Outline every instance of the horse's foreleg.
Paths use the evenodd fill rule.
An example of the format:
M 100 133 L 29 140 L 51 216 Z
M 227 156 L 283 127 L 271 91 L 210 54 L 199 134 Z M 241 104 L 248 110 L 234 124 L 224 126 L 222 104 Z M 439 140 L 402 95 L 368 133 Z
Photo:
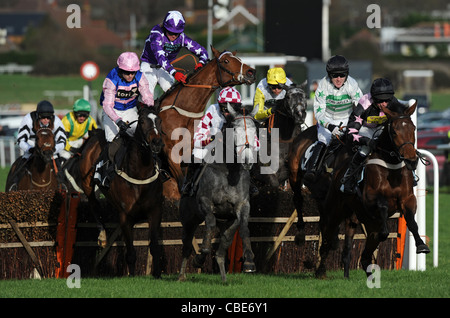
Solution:
M 373 254 L 379 244 L 379 233 L 376 232 L 372 230 L 368 227 L 366 225 L 367 235 L 366 244 L 364 249 L 361 255 L 361 264 L 362 268 L 366 273 L 369 277 L 369 273 L 367 273 L 367 269 L 370 264 L 372 264 Z
M 124 211 L 120 215 L 120 224 L 124 238 L 126 246 L 126 252 L 125 256 L 129 274 L 130 276 L 134 276 L 135 272 L 136 254 L 133 244 L 132 229 L 132 225 L 128 219 Z
M 293 189 L 294 194 L 293 197 L 293 202 L 296 209 L 297 210 L 298 220 L 296 224 L 298 232 L 295 236 L 295 243 L 298 245 L 303 245 L 305 242 L 305 223 L 303 219 L 302 213 L 303 207 L 303 199 L 301 185 L 296 185 Z
M 239 233 L 242 239 L 243 247 L 243 269 L 244 273 L 252 273 L 256 271 L 256 267 L 254 261 L 254 254 L 251 247 L 250 236 L 250 232 L 248 226 L 248 220 L 250 213 L 250 204 L 244 204 L 241 209 L 241 220 L 240 224 Z
M 416 254 L 423 253 L 427 254 L 431 251 L 421 238 L 418 231 L 418 226 L 416 222 L 414 217 L 416 210 L 416 199 L 414 196 L 410 196 L 409 200 L 406 201 L 405 206 L 405 210 L 404 214 L 408 229 L 413 235 L 415 241 L 416 249 Z
M 157 278 L 161 277 L 161 245 L 159 244 L 160 230 L 160 226 L 161 222 L 162 214 L 161 215 L 162 207 L 160 206 L 155 206 L 149 218 L 149 237 L 150 245 L 149 243 L 150 252 L 152 256 L 152 273 L 153 277 Z
M 102 248 L 105 248 L 107 244 L 107 238 L 106 231 L 104 227 L 103 223 L 101 220 L 99 211 L 101 211 L 101 207 L 100 203 L 96 199 L 94 191 L 92 191 L 88 197 L 88 200 L 91 212 L 94 217 L 96 221 L 97 227 L 99 233 L 98 238 L 98 246 Z
M 194 266 L 197 267 L 201 267 L 206 259 L 206 256 L 211 253 L 212 249 L 212 240 L 214 236 L 215 232 L 216 224 L 216 219 L 213 213 L 212 212 L 208 212 L 206 215 L 205 220 L 206 229 L 200 251 L 201 253 L 195 256 L 194 261 Z M 211 209 L 210 211 L 212 211 L 212 207 Z
M 234 235 L 236 232 L 239 226 L 240 223 L 239 216 L 231 225 L 229 228 L 224 231 L 220 239 L 220 243 L 218 249 L 216 253 L 216 260 L 218 264 L 220 270 L 222 282 L 226 282 L 225 259 L 228 247 L 230 246 L 233 240 Z M 244 245 L 244 240 L 243 243 Z
M 349 270 L 351 258 L 351 252 L 354 234 L 355 234 L 357 224 L 351 218 L 347 218 L 345 224 L 345 236 L 344 247 L 341 258 L 344 266 L 344 276 L 345 278 L 349 278 Z

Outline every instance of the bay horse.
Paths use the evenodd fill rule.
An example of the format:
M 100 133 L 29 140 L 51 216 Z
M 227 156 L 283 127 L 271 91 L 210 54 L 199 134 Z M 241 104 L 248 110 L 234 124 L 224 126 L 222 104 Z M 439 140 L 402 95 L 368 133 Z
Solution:
M 100 186 L 100 191 L 104 194 L 107 201 L 119 216 L 119 221 L 126 246 L 126 258 L 129 274 L 133 276 L 135 271 L 136 253 L 133 245 L 132 228 L 140 220 L 147 218 L 149 225 L 150 251 L 153 257 L 153 277 L 161 277 L 161 267 L 160 263 L 161 249 L 158 242 L 160 235 L 160 226 L 162 215 L 162 205 L 163 201 L 162 188 L 162 181 L 160 177 L 160 168 L 156 156 L 162 149 L 164 145 L 161 136 L 161 120 L 158 115 L 158 110 L 152 107 L 140 107 L 139 112 L 138 123 L 133 138 L 124 132 L 120 138 L 125 138 L 126 151 L 120 167 L 116 167 L 116 175 L 112 180 L 109 190 Z M 87 197 L 93 213 L 97 220 L 100 232 L 98 244 L 102 247 L 106 247 L 106 232 L 99 219 L 98 212 L 101 208 L 97 196 L 93 178 L 96 163 L 102 150 L 106 145 L 105 137 L 103 132 L 96 132 L 85 142 L 79 161 L 79 167 L 82 181 L 80 186 Z
M 287 165 L 288 157 L 291 145 L 294 140 L 302 130 L 302 126 L 305 122 L 306 114 L 307 100 L 305 90 L 308 81 L 305 81 L 299 85 L 293 84 L 289 86 L 282 84 L 280 85 L 286 92 L 285 98 L 279 101 L 277 105 L 276 110 L 267 120 L 267 140 L 268 150 L 267 152 L 271 154 L 271 158 L 278 157 L 278 165 L 270 162 L 270 167 L 273 172 L 272 174 L 260 174 L 257 172 L 261 171 L 261 165 L 268 165 L 260 162 L 253 167 L 252 176 L 264 184 L 269 184 L 272 188 L 277 188 L 289 178 L 289 171 Z M 272 141 L 272 132 L 274 128 L 278 130 L 276 141 Z M 277 147 L 272 149 L 273 142 L 277 143 Z M 263 138 L 263 134 L 261 134 L 260 138 Z
M 367 235 L 366 244 L 361 256 L 361 265 L 364 272 L 372 262 L 373 253 L 380 243 L 387 239 L 389 232 L 387 226 L 387 219 L 398 211 L 404 216 L 408 227 L 413 235 L 416 246 L 416 253 L 429 253 L 430 251 L 428 247 L 419 236 L 417 222 L 413 219 L 417 206 L 416 198 L 413 192 L 413 175 L 412 170 L 416 168 L 418 160 L 417 150 L 415 148 L 415 126 L 410 117 L 416 109 L 417 102 L 410 102 L 409 107 L 404 110 L 400 111 L 401 107 L 390 106 L 390 109 L 382 106 L 382 111 L 386 114 L 387 118 L 378 137 L 377 145 L 367 159 L 363 173 L 362 181 L 356 194 L 343 194 L 340 190 L 341 182 L 349 163 L 348 148 L 343 148 L 338 152 L 336 161 L 341 163 L 333 174 L 321 217 L 320 225 L 322 236 L 322 244 L 320 248 L 320 263 L 316 270 L 316 276 L 322 278 L 326 276 L 325 262 L 329 252 L 336 240 L 339 225 L 344 219 L 348 220 L 355 216 L 359 222 L 364 224 Z M 346 246 L 343 251 L 344 271 L 344 276 L 348 277 L 350 253 L 350 246 L 354 232 L 354 227 L 346 227 Z M 339 159 L 343 155 L 346 159 Z
M 55 148 L 55 141 L 53 132 L 51 127 L 39 127 L 39 123 L 35 123 L 35 146 L 33 152 L 29 158 L 27 159 L 20 157 L 13 163 L 7 177 L 6 188 L 7 191 L 18 190 L 55 190 L 60 186 L 56 176 L 56 166 L 54 162 L 53 156 Z M 25 169 L 25 171 L 20 179 L 17 183 L 17 189 L 11 189 L 15 173 L 22 173 L 15 169 Z
M 228 106 L 231 116 L 227 117 L 227 123 L 224 129 L 223 140 L 218 133 L 215 140 L 221 140 L 215 145 L 216 155 L 226 140 L 227 158 L 233 160 L 218 160 L 211 163 L 206 163 L 201 173 L 197 192 L 192 196 L 182 195 L 180 202 L 180 216 L 183 227 L 182 239 L 183 243 L 182 254 L 183 259 L 179 276 L 179 280 L 186 281 L 186 270 L 187 262 L 193 250 L 192 240 L 199 224 L 205 221 L 206 229 L 201 247 L 200 253 L 194 257 L 194 267 L 201 267 L 205 260 L 207 255 L 211 253 L 216 226 L 220 229 L 221 234 L 219 247 L 216 252 L 215 258 L 219 266 L 222 281 L 226 282 L 225 261 L 226 253 L 238 228 L 243 244 L 243 271 L 247 273 L 255 272 L 254 255 L 251 248 L 248 220 L 250 215 L 250 197 L 249 193 L 250 181 L 250 171 L 252 164 L 257 161 L 253 150 L 256 133 L 256 127 L 252 116 L 239 115 Z M 229 138 L 234 146 L 229 148 Z
M 154 103 L 160 108 L 160 117 L 162 121 L 163 140 L 165 145 L 163 152 L 168 164 L 172 178 L 167 182 L 165 182 L 165 191 L 168 197 L 178 200 L 180 196 L 178 189 L 182 185 L 183 179 L 183 173 L 180 164 L 183 158 L 190 158 L 192 147 L 192 138 L 194 130 L 194 120 L 198 120 L 203 116 L 204 110 L 210 98 L 215 91 L 223 87 L 244 84 L 251 84 L 255 82 L 255 78 L 256 70 L 245 64 L 232 52 L 225 51 L 221 53 L 213 47 L 211 47 L 214 58 L 201 68 L 188 76 L 186 84 L 180 82 L 175 84 Z M 177 145 L 182 141 L 181 145 Z

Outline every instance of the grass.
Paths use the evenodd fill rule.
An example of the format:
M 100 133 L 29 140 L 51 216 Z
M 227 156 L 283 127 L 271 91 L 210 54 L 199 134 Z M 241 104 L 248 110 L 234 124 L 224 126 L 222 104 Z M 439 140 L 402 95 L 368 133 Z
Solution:
M 237 298 L 241 299 L 254 298 L 446 298 L 450 297 L 449 279 L 450 275 L 450 215 L 446 212 L 450 211 L 450 192 L 440 192 L 439 206 L 440 212 L 439 237 L 439 263 L 437 268 L 433 268 L 433 243 L 432 239 L 433 231 L 433 195 L 429 191 L 427 195 L 427 229 L 427 233 L 431 240 L 430 245 L 432 252 L 427 257 L 427 271 L 389 270 L 382 270 L 380 277 L 380 288 L 367 288 L 365 272 L 358 270 L 351 271 L 349 280 L 344 279 L 342 270 L 328 272 L 328 278 L 324 280 L 317 280 L 312 273 L 284 274 L 229 274 L 227 283 L 223 284 L 219 275 L 189 273 L 187 282 L 177 282 L 177 275 L 163 275 L 162 279 L 157 280 L 151 277 L 89 278 L 83 278 L 81 272 L 80 288 L 68 288 L 66 280 L 62 279 L 26 280 L 6 280 L 0 281 L 0 298 L 177 298 L 184 301 L 185 298 Z M 8 169 L 1 169 L 0 174 L 0 187 L 4 182 Z
M 448 283 L 449 271 L 433 268 L 423 272 L 382 270 L 380 277 L 380 288 L 369 288 L 366 283 L 366 275 L 361 271 L 351 271 L 349 280 L 344 279 L 342 271 L 336 271 L 330 272 L 326 280 L 317 280 L 311 273 L 269 275 L 257 274 L 252 275 L 244 274 L 230 274 L 226 283 L 221 283 L 219 275 L 203 274 L 190 274 L 187 282 L 177 282 L 177 275 L 168 275 L 159 280 L 149 277 L 134 277 L 102 279 L 91 278 L 81 279 L 79 288 L 68 288 L 65 280 L 61 279 L 29 280 L 16 280 L 0 281 L 0 297 L 43 298 L 172 298 L 323 298 L 443 298 L 450 297 L 450 291 Z
M 16 103 L 28 103 L 35 104 L 43 99 L 49 99 L 44 94 L 45 90 L 61 91 L 68 90 L 77 90 L 82 91 L 83 87 L 87 82 L 80 77 L 82 76 L 59 76 L 47 77 L 16 74 L 9 75 L 0 74 L 0 87 L 2 87 L 2 97 L 1 104 Z M 50 100 L 56 108 L 67 109 L 71 109 L 73 101 L 70 103 L 67 98 L 57 97 L 54 99 Z M 99 94 L 101 93 L 104 76 L 100 75 L 97 79 L 92 82 L 92 90 L 97 90 Z M 99 99 L 99 95 L 95 97 Z

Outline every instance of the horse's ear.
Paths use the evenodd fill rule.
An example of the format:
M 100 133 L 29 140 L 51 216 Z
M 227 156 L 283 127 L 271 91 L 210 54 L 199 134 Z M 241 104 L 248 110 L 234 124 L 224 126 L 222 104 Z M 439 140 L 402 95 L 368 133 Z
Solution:
M 233 119 L 237 116 L 237 112 L 234 109 L 230 104 L 231 103 L 227 102 L 227 108 L 228 112 L 232 115 Z
M 217 58 L 220 56 L 220 52 L 217 50 L 211 45 L 211 50 L 214 56 Z
M 306 80 L 301 84 L 300 85 L 300 86 L 304 91 L 307 85 L 307 80 Z
M 417 100 L 410 100 L 409 103 L 410 106 L 405 110 L 405 115 L 410 116 L 413 114 L 416 109 L 417 105 Z
M 235 56 L 237 53 L 237 51 L 233 51 L 232 54 Z

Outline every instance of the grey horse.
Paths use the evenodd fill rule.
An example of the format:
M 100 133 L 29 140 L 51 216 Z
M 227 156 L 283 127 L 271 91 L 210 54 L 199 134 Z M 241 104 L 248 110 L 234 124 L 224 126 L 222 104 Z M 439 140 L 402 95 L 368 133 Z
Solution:
M 207 255 L 211 253 L 213 236 L 214 238 L 217 225 L 221 233 L 219 246 L 215 255 L 220 270 L 222 281 L 226 282 L 225 259 L 228 248 L 231 244 L 235 233 L 238 229 L 243 242 L 243 271 L 248 273 L 257 271 L 254 261 L 254 254 L 251 248 L 248 225 L 250 210 L 250 197 L 249 193 L 250 181 L 250 170 L 256 159 L 255 142 L 257 142 L 256 133 L 256 128 L 253 118 L 254 114 L 246 115 L 240 115 L 228 105 L 229 116 L 227 116 L 227 124 L 223 134 L 216 135 L 215 160 L 204 167 L 199 178 L 198 189 L 194 196 L 182 196 L 180 203 L 180 213 L 183 230 L 182 239 L 183 243 L 182 254 L 183 258 L 179 278 L 182 281 L 186 280 L 186 264 L 193 250 L 192 240 L 199 224 L 205 221 L 206 229 L 200 251 L 194 258 L 194 267 L 201 267 L 205 260 Z M 221 151 L 221 147 L 226 149 L 226 156 L 221 155 L 222 159 L 217 157 L 217 153 Z

